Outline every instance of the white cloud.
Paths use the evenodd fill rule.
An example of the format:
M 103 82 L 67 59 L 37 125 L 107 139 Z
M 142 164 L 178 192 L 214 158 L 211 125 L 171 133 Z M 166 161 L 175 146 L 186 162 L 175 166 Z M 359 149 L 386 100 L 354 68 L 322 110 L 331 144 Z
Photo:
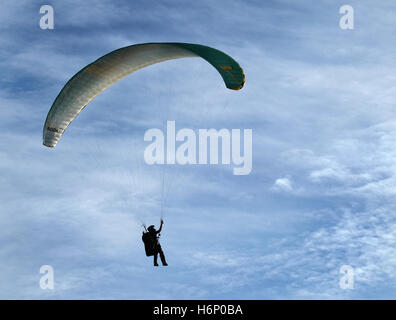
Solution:
M 277 190 L 288 192 L 292 191 L 293 189 L 291 180 L 288 178 L 278 178 L 275 182 L 273 186 L 274 189 Z

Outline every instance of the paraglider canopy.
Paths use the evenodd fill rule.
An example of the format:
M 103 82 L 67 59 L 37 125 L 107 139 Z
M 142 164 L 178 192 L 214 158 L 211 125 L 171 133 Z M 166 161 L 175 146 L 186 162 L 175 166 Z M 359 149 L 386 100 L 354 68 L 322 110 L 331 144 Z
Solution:
M 197 44 L 179 43 L 144 43 L 120 48 L 105 55 L 85 67 L 73 76 L 65 85 L 56 98 L 47 116 L 43 130 L 43 144 L 48 147 L 55 147 L 65 130 L 90 101 L 107 88 L 126 76 L 138 70 L 153 64 L 168 60 L 189 57 L 201 57 L 215 67 L 222 77 L 227 88 L 234 90 L 238 90 L 243 87 L 245 80 L 244 72 L 237 62 L 232 58 L 223 52 L 213 48 Z

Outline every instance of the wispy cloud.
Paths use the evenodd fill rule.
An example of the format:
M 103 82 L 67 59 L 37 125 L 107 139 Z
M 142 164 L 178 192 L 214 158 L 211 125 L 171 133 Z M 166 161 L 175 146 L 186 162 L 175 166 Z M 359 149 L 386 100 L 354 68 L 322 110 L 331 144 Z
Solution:
M 282 298 L 394 298 L 395 192 L 395 150 L 394 89 L 396 64 L 393 57 L 392 26 L 394 19 L 391 0 L 374 6 L 366 1 L 352 1 L 356 15 L 356 30 L 343 32 L 338 27 L 338 6 L 345 3 L 324 0 L 309 5 L 289 0 L 224 3 L 172 1 L 160 2 L 140 1 L 55 3 L 55 29 L 44 31 L 38 27 L 40 3 L 7 1 L 1 12 L 0 63 L 3 78 L 0 93 L 0 227 L 0 298 L 92 299 L 231 298 L 241 299 Z M 107 52 L 129 44 L 155 41 L 177 41 L 203 43 L 224 50 L 242 64 L 247 76 L 246 86 L 239 92 L 227 91 L 213 67 L 198 59 L 171 61 L 142 70 L 118 83 L 94 99 L 71 125 L 55 150 L 41 146 L 42 125 L 53 100 L 66 81 L 81 68 Z M 143 163 L 144 130 L 154 127 L 162 128 L 165 120 L 176 120 L 177 128 L 253 128 L 253 172 L 247 176 L 233 176 L 229 166 L 169 166 L 165 169 Z M 170 264 L 168 268 L 151 269 L 152 261 L 145 257 L 141 241 L 141 222 L 159 223 L 162 198 L 164 218 L 163 247 Z M 56 290 L 49 292 L 39 289 L 39 267 L 44 264 L 54 265 Z M 339 268 L 346 263 L 355 269 L 355 290 L 346 291 L 339 288 Z M 163 173 L 166 194 L 162 194 Z

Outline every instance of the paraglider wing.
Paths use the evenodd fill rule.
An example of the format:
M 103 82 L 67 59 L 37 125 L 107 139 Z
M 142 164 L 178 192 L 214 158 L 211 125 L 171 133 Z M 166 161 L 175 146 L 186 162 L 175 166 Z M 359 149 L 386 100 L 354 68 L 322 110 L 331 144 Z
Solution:
M 146 43 L 135 45 L 127 46 L 111 52 L 105 55 L 82 69 L 69 80 L 60 92 L 54 102 L 47 116 L 43 130 L 43 144 L 48 147 L 55 147 L 58 141 L 68 126 L 84 108 L 88 103 L 104 90 L 124 77 L 138 70 L 153 64 L 168 60 L 189 57 L 200 57 L 204 59 L 214 66 L 222 77 L 227 88 L 235 90 L 239 90 L 243 87 L 245 80 L 244 74 L 242 69 L 236 61 L 224 53 L 216 49 L 202 45 L 182 43 Z

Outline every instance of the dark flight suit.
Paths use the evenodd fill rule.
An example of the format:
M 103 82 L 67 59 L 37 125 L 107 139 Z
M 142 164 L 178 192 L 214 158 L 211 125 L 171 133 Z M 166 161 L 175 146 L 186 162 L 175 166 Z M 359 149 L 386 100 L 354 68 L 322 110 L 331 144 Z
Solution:
M 160 260 L 161 258 L 162 265 L 167 266 L 167 263 L 165 257 L 158 239 L 158 235 L 161 231 L 162 227 L 162 223 L 161 226 L 159 230 L 158 231 L 153 228 L 149 229 L 149 233 L 152 238 L 153 243 L 154 247 L 154 266 L 158 266 L 158 262 L 157 261 L 158 257 L 158 253 L 160 256 Z

